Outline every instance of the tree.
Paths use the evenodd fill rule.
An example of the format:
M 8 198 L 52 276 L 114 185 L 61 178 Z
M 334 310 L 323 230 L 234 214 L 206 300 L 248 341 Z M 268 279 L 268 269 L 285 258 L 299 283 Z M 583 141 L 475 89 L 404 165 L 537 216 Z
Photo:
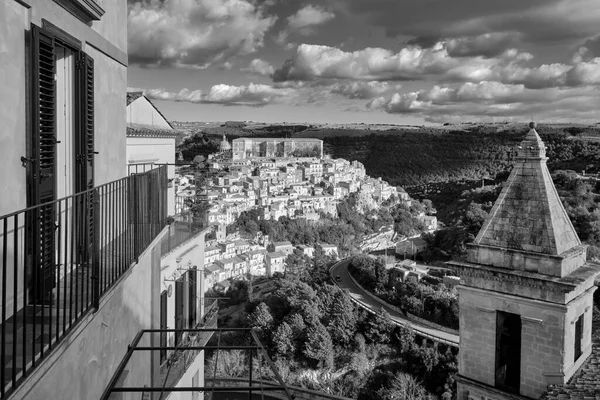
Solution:
M 272 339 L 274 348 L 279 356 L 285 356 L 289 357 L 293 355 L 294 350 L 293 333 L 292 328 L 286 322 L 282 322 L 277 328 L 274 333 Z
M 427 390 L 423 387 L 419 381 L 409 374 L 405 373 L 399 373 L 392 378 L 388 388 L 383 388 L 378 391 L 379 398 L 382 400 L 425 400 L 434 399 L 434 396 L 427 392 Z
M 256 331 L 259 336 L 263 340 L 270 338 L 270 332 L 273 326 L 274 321 L 269 306 L 262 301 L 248 317 L 248 322 L 250 327 Z
M 305 357 L 320 367 L 325 366 L 329 368 L 333 367 L 333 346 L 331 338 L 325 327 L 319 322 L 307 328 L 307 337 L 303 354 L 304 352 Z

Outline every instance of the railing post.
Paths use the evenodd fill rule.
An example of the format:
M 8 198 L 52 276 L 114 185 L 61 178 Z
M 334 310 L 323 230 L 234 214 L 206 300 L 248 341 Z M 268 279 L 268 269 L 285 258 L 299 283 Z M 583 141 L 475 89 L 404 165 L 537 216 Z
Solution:
M 138 263 L 139 259 L 139 209 L 138 184 L 138 174 L 132 175 L 133 191 L 133 220 L 134 248 L 134 252 L 135 262 Z
M 92 193 L 93 198 L 92 202 L 93 212 L 93 235 L 92 242 L 93 240 L 92 249 L 93 254 L 92 257 L 92 276 L 91 276 L 93 288 L 92 287 L 93 299 L 93 303 L 94 311 L 98 311 L 99 307 L 100 293 L 100 250 L 99 246 L 100 238 L 100 195 L 98 190 L 94 190 Z
M 249 383 L 248 400 L 252 400 L 252 394 L 253 374 L 253 348 L 248 351 L 250 352 L 249 363 Z

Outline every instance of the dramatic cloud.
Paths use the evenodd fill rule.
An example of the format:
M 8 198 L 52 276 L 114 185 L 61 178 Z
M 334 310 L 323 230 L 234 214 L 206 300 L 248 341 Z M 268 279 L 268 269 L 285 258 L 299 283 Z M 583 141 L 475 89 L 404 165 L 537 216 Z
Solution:
M 269 76 L 273 74 L 274 70 L 273 66 L 266 61 L 256 58 L 258 59 L 253 59 L 247 67 L 242 69 L 242 71 L 247 72 L 261 76 Z
M 303 36 L 307 36 L 313 33 L 316 26 L 321 25 L 335 18 L 335 14 L 317 6 L 308 5 L 298 10 L 295 14 L 293 14 L 287 18 L 287 25 L 285 29 L 279 32 L 275 39 L 276 42 L 281 45 L 290 45 L 286 42 L 290 33 L 296 33 Z
M 451 39 L 447 41 L 447 47 L 448 55 L 452 57 L 466 57 L 481 56 L 489 58 L 499 56 L 507 50 L 516 45 L 518 40 L 519 34 L 507 32 L 499 32 L 497 33 L 487 33 L 479 36 Z
M 391 114 L 421 114 L 429 121 L 436 122 L 453 121 L 452 115 L 473 119 L 484 120 L 491 118 L 507 119 L 530 117 L 534 115 L 543 115 L 545 119 L 552 117 L 568 118 L 569 112 L 581 115 L 586 114 L 590 118 L 593 110 L 600 106 L 599 102 L 600 90 L 595 87 L 589 87 L 585 89 L 573 88 L 561 89 L 557 88 L 539 89 L 528 89 L 523 85 L 508 85 L 497 82 L 489 82 L 485 81 L 478 83 L 466 83 L 457 87 L 445 87 L 435 86 L 431 89 L 400 94 L 396 93 L 388 99 L 381 97 L 376 98 L 367 103 L 366 108 L 370 110 L 381 110 Z
M 274 22 L 276 17 L 262 15 L 263 11 L 248 0 L 143 0 L 129 5 L 128 16 L 128 50 L 130 63 L 151 66 L 174 66 L 198 68 L 204 68 L 216 61 L 225 61 L 232 56 L 252 53 L 262 46 L 264 35 Z
M 389 90 L 391 87 L 387 82 L 369 81 L 371 82 L 357 81 L 352 82 L 342 83 L 337 83 L 331 86 L 330 89 L 331 93 L 339 94 L 350 99 L 370 99 L 379 96 Z
M 160 89 L 150 89 L 144 90 L 144 94 L 151 99 L 208 104 L 237 105 L 253 106 L 258 107 L 277 102 L 284 97 L 291 97 L 294 93 L 294 89 L 289 89 L 275 88 L 269 85 L 251 83 L 248 85 L 237 86 L 224 84 L 213 85 L 208 93 L 204 93 L 199 90 L 191 91 L 187 89 L 182 89 L 179 93 L 170 92 Z
M 520 32 L 523 41 L 531 43 L 552 44 L 567 42 L 574 43 L 597 34 L 597 25 L 600 18 L 600 3 L 596 0 L 505 0 L 501 1 L 457 0 L 450 2 L 442 0 L 426 1 L 374 0 L 348 0 L 346 4 L 349 13 L 360 16 L 371 25 L 383 28 L 389 37 L 395 37 L 399 35 L 422 38 L 474 36 L 492 32 Z M 425 39 L 416 39 L 419 43 Z
M 335 14 L 318 7 L 311 5 L 307 5 L 301 9 L 295 14 L 288 18 L 288 26 L 290 30 L 294 31 L 307 32 L 303 29 L 317 25 L 320 25 L 329 21 L 335 17 Z
M 303 44 L 298 47 L 294 56 L 285 62 L 283 66 L 275 71 L 273 77 L 274 81 L 299 80 L 310 80 L 316 78 L 329 78 L 379 80 L 408 80 L 423 79 L 428 76 L 442 75 L 457 68 L 468 70 L 489 70 L 501 60 L 491 58 L 475 57 L 450 57 L 445 43 L 439 42 L 433 47 L 425 49 L 415 46 L 404 47 L 397 53 L 381 48 L 368 48 L 352 52 L 346 52 L 334 47 L 318 45 Z M 530 55 L 524 56 L 515 50 L 507 50 L 501 56 L 505 60 L 524 58 L 529 58 Z M 455 77 L 461 77 L 456 72 Z

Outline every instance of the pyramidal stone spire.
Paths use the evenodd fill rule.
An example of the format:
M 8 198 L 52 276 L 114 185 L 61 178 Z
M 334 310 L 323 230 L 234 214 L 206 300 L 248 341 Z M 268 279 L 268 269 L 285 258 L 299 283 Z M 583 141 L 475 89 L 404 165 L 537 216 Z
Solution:
M 536 125 L 532 121 L 529 131 L 519 147 L 514 167 L 497 200 L 471 247 L 468 257 L 470 261 L 493 266 L 524 270 L 558 276 L 564 276 L 585 262 L 586 247 L 582 245 L 564 208 L 554 185 L 546 164 L 547 159 L 544 144 L 535 129 Z

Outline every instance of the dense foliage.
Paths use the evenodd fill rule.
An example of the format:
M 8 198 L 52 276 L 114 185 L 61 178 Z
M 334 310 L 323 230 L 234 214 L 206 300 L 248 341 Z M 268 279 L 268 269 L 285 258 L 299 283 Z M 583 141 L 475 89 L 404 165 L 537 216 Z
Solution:
M 304 219 L 291 219 L 287 217 L 281 217 L 277 220 L 269 220 L 261 219 L 258 210 L 252 210 L 241 213 L 234 224 L 228 226 L 228 233 L 239 231 L 254 238 L 259 231 L 269 236 L 270 241 L 289 241 L 295 245 L 303 244 L 313 246 L 318 243 L 327 243 L 336 245 L 342 254 L 357 252 L 363 237 L 377 231 L 382 227 L 393 223 L 394 219 L 387 207 L 370 210 L 363 214 L 357 212 L 355 206 L 355 196 L 353 195 L 341 201 L 337 204 L 338 219 L 322 213 L 318 221 L 308 221 Z
M 280 374 L 287 383 L 332 394 L 363 399 L 391 399 L 400 395 L 406 400 L 431 398 L 455 387 L 453 376 L 457 367 L 457 351 L 443 345 L 431 345 L 416 337 L 410 329 L 392 325 L 386 317 L 358 309 L 341 289 L 329 283 L 327 270 L 333 261 L 319 253 L 306 267 L 306 273 L 301 275 L 278 276 L 273 281 L 273 289 L 263 297 L 248 303 L 244 313 L 230 325 L 252 327 L 258 334 Z M 240 352 L 220 352 L 218 361 L 215 354 L 207 353 L 207 372 L 217 368 L 217 376 L 248 376 L 248 357 Z M 263 362 L 260 371 L 255 357 L 254 378 L 261 376 L 265 379 L 276 379 Z M 220 338 L 221 344 L 246 343 L 247 338 L 239 335 L 234 337 Z
M 372 292 L 388 303 L 398 307 L 404 311 L 452 329 L 458 329 L 458 321 L 459 313 L 457 292 L 447 288 L 436 279 L 424 279 L 417 283 L 392 281 L 381 259 L 362 254 L 353 257 L 348 270 L 364 288 Z
M 408 186 L 453 181 L 493 178 L 511 168 L 517 147 L 527 133 L 527 128 L 523 127 L 501 130 L 496 127 L 481 125 L 468 128 L 463 130 L 418 132 L 410 131 L 393 131 L 388 134 L 374 134 L 362 136 L 330 136 L 324 138 L 326 150 L 335 157 L 361 161 L 364 164 L 368 174 L 375 177 L 380 177 L 393 185 Z M 585 169 L 597 171 L 600 159 L 600 143 L 588 138 L 600 136 L 598 129 L 575 130 L 568 127 L 558 128 L 547 126 L 541 126 L 536 129 L 546 144 L 551 169 Z

